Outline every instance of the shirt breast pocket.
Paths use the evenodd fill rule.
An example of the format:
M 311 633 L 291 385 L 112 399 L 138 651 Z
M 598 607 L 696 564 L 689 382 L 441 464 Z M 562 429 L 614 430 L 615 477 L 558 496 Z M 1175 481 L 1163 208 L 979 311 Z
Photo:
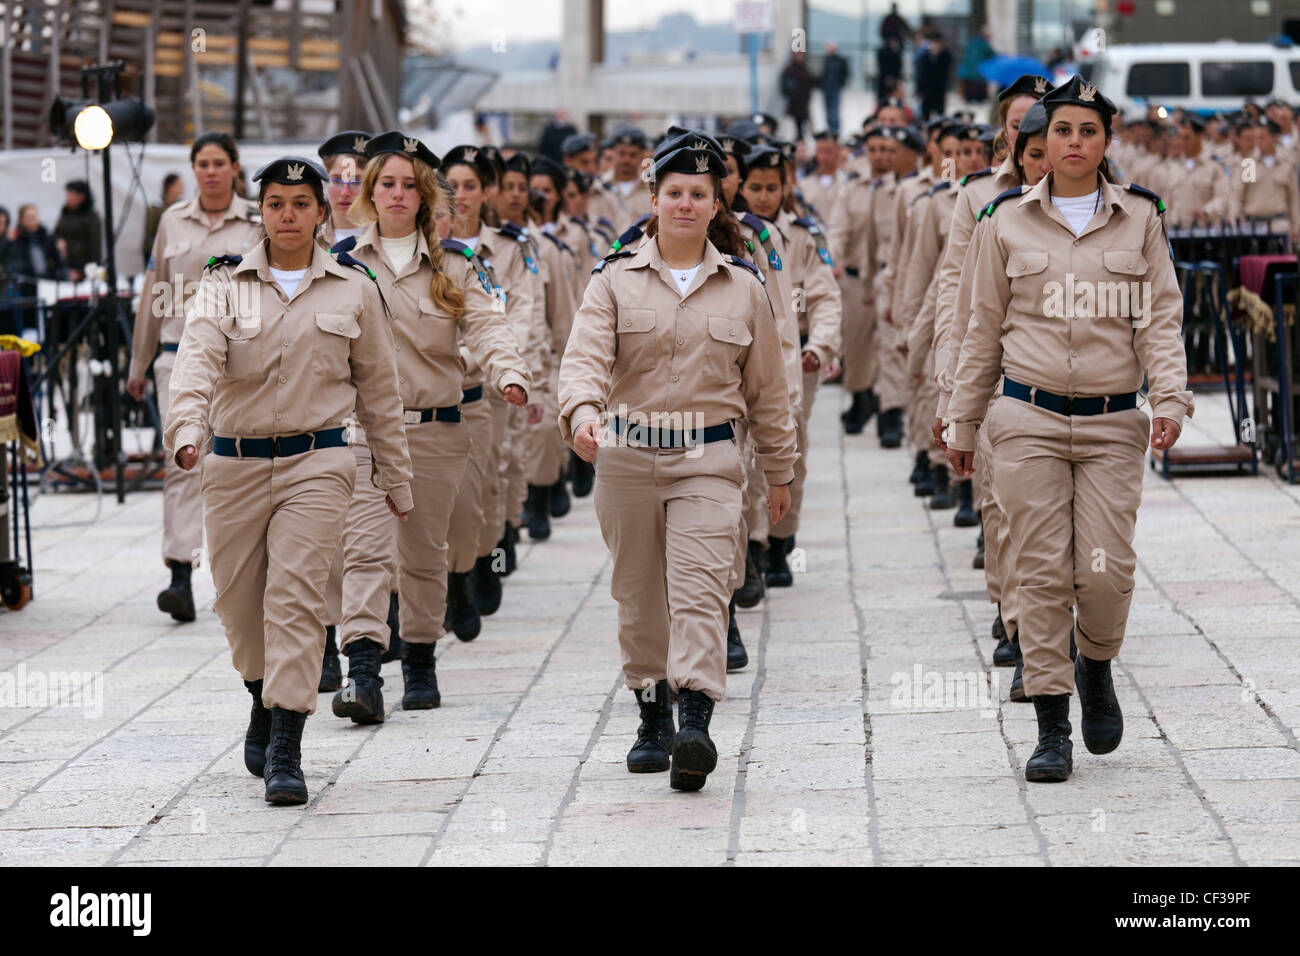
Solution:
M 753 339 L 749 326 L 742 318 L 722 315 L 709 315 L 707 321 L 708 336 L 705 344 L 707 361 L 707 380 L 717 384 L 739 383 L 740 378 L 739 362 L 742 351 L 752 343 Z
M 1044 277 L 1049 261 L 1049 253 L 1044 250 L 1015 250 L 1010 253 L 1006 265 L 1006 274 L 1014 297 L 1020 298 L 1034 303 L 1034 307 L 1024 310 L 1035 315 L 1043 305 L 1044 291 Z
M 1108 272 L 1116 273 L 1126 276 L 1142 276 L 1148 271 L 1148 264 L 1141 249 L 1110 249 L 1103 251 L 1103 265 Z
M 220 327 L 226 339 L 226 349 L 225 378 L 233 380 L 250 380 L 258 378 L 263 370 L 260 333 L 262 328 L 261 318 L 231 316 L 221 318 Z
M 422 296 L 418 299 L 419 317 L 416 333 L 418 350 L 428 355 L 449 356 L 455 357 L 458 350 L 458 341 L 456 321 L 444 313 L 431 298 Z M 474 294 L 472 289 L 466 294 Z
M 356 312 L 316 312 L 315 317 L 316 333 L 313 337 L 312 350 L 312 363 L 316 373 L 331 381 L 347 381 L 351 374 L 349 361 L 352 341 L 361 335 Z
M 620 372 L 649 370 L 657 366 L 658 358 L 655 341 L 656 311 L 652 309 L 619 309 L 616 322 L 616 341 L 615 370 Z

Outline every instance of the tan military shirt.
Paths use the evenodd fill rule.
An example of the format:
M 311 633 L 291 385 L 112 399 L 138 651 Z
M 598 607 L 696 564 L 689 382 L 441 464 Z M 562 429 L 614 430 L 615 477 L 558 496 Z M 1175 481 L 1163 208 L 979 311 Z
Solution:
M 785 261 L 787 257 L 786 237 L 778 223 L 759 217 L 768 233 L 768 242 L 781 265 L 777 268 L 763 244 L 761 234 L 738 218 L 738 225 L 741 235 L 750 248 L 749 260 L 758 267 L 763 276 L 771 306 L 776 318 L 789 393 L 788 397 L 792 415 L 797 413 L 802 401 L 802 371 L 799 324 L 794 305 L 793 279 Z
M 646 182 L 639 177 L 631 181 L 634 185 L 625 194 L 624 189 L 628 183 L 620 184 L 613 179 L 614 175 L 612 170 L 600 179 L 615 215 L 610 216 L 616 227 L 616 233 L 620 234 L 641 218 L 652 213 L 651 193 Z
M 545 321 L 548 332 L 548 346 L 552 352 L 552 361 L 558 362 L 567 342 L 573 315 L 577 308 L 576 283 L 577 258 L 571 248 L 563 248 L 539 226 L 534 234 L 537 239 L 543 266 L 542 272 L 545 300 Z
M 493 309 L 493 298 L 485 291 L 468 259 L 443 252 L 441 265 L 464 295 L 464 310 L 458 319 L 449 315 L 429 296 L 434 269 L 425 234 L 416 229 L 416 254 L 396 272 L 382 248 L 377 224 L 371 224 L 349 253 L 367 266 L 376 276 L 390 312 L 399 390 L 405 410 L 419 410 L 459 405 L 464 384 L 459 358 L 462 338 L 487 373 L 488 379 L 501 393 L 511 384 L 529 391 L 531 380 L 504 314 Z
M 1051 173 L 1021 197 L 1003 201 L 987 219 L 975 269 L 971 321 L 962 346 L 947 418 L 952 424 L 948 445 L 957 450 L 974 451 L 974 431 L 982 420 L 1002 370 L 1013 381 L 1067 396 L 1104 396 L 1136 391 L 1147 377 L 1152 417 L 1165 417 L 1180 425 L 1193 409 L 1182 336 L 1182 301 L 1159 212 L 1151 201 L 1108 182 L 1102 184 L 1101 206 L 1078 238 L 1050 201 Z
M 1232 218 L 1232 193 L 1230 179 L 1213 159 L 1178 157 L 1163 162 L 1157 169 L 1150 188 L 1159 194 L 1167 207 L 1165 218 L 1167 225 L 1176 227 L 1191 226 L 1200 221 L 1214 226 Z
M 217 226 L 210 226 L 198 198 L 176 203 L 163 211 L 147 268 L 134 326 L 130 377 L 143 379 L 153 361 L 161 343 L 175 344 L 181 340 L 186 311 L 202 277 L 204 267 L 211 257 L 245 253 L 259 240 L 262 230 L 258 204 L 235 195 Z
M 839 354 L 841 343 L 841 322 L 842 314 L 841 293 L 831 265 L 822 259 L 817 249 L 817 237 L 826 242 L 817 225 L 790 213 L 781 213 L 777 221 L 787 239 L 787 259 L 785 265 L 791 276 L 795 309 L 801 342 L 800 352 L 809 351 L 816 355 L 823 369 Z M 819 230 L 815 238 L 812 229 Z
M 927 194 L 937 181 L 932 168 L 928 164 L 918 172 L 904 176 L 898 180 L 894 202 L 894 222 L 891 230 L 892 244 L 899 254 L 892 256 L 885 269 L 882 281 L 886 290 L 886 296 L 891 303 L 899 301 L 903 296 L 904 275 L 911 263 L 908 252 L 911 240 L 909 228 L 918 199 Z
M 578 260 L 578 282 L 575 286 L 576 300 L 579 301 L 596 263 L 602 258 L 608 246 L 587 221 L 563 214 L 557 218 L 557 236 L 573 250 Z
M 1283 157 L 1275 155 L 1270 157 L 1259 156 L 1253 159 L 1254 181 L 1246 182 L 1245 169 L 1238 163 L 1239 174 L 1232 179 L 1234 205 L 1241 216 L 1259 218 L 1287 217 L 1291 234 L 1300 231 L 1300 179 L 1295 165 Z
M 923 358 L 931 349 L 937 298 L 936 273 L 948 241 L 952 216 L 961 188 L 954 183 L 939 182 L 932 185 L 931 190 L 917 200 L 907 227 L 910 239 L 907 255 L 907 268 L 900 273 L 905 278 L 894 314 L 895 322 L 904 323 L 909 349 L 909 368 L 914 371 L 916 362 L 910 360 Z
M 387 492 L 400 512 L 411 511 L 411 466 L 406 441 L 395 365 L 393 336 L 377 284 L 356 268 L 342 265 L 315 243 L 311 264 L 291 299 L 271 276 L 265 242 L 254 247 L 238 266 L 226 265 L 206 271 L 187 317 L 171 383 L 171 405 L 165 427 L 165 448 L 204 447 L 212 434 L 235 438 L 291 436 L 345 425 L 355 413 L 364 427 L 373 453 L 375 486 Z
M 547 374 L 550 352 L 549 334 L 544 323 L 544 307 L 537 300 L 542 291 L 540 277 L 532 270 L 539 267 L 535 260 L 532 268 L 528 265 L 525 244 L 486 226 L 480 229 L 475 247 L 479 254 L 492 265 L 506 297 L 506 318 L 514 333 L 519 352 L 524 359 L 533 386 L 529 396 L 530 402 L 540 402 L 540 393 L 551 390 Z
M 799 180 L 798 189 L 804 201 L 815 212 L 815 218 L 828 228 L 831 214 L 835 207 L 838 195 L 842 192 L 844 181 L 839 173 L 823 176 L 815 171 Z
M 623 414 L 645 416 L 646 423 L 679 429 L 704 427 L 746 419 L 759 466 L 771 484 L 789 484 L 797 457 L 795 423 L 790 409 L 774 314 L 763 284 L 748 268 L 729 262 L 710 242 L 691 285 L 683 297 L 660 254 L 657 239 L 651 236 L 631 256 L 610 261 L 592 279 L 575 320 L 560 372 L 559 423 L 566 442 L 572 443 L 574 430 L 587 421 Z M 691 414 L 690 425 L 667 423 L 683 421 L 683 413 Z

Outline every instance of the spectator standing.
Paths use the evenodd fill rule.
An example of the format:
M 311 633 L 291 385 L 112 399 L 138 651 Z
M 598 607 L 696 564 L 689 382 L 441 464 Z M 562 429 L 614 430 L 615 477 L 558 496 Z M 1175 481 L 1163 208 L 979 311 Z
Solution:
M 971 103 L 984 103 L 988 98 L 988 82 L 979 71 L 979 66 L 994 56 L 994 51 L 988 38 L 989 30 L 986 24 L 967 44 L 958 74 L 962 84 L 962 95 L 964 100 Z
M 838 138 L 840 134 L 840 97 L 848 77 L 848 64 L 844 56 L 838 53 L 837 46 L 834 42 L 827 42 L 825 46 L 825 56 L 820 77 L 820 84 L 827 116 L 827 126 Z
M 86 181 L 69 181 L 65 191 L 65 204 L 55 225 L 54 235 L 57 240 L 62 242 L 61 250 L 70 279 L 77 280 L 84 278 L 86 264 L 100 262 L 102 249 L 102 222 L 93 207 L 93 199 Z
M 952 55 L 945 45 L 942 35 L 936 30 L 927 35 L 928 43 L 918 59 L 916 88 L 920 101 L 920 110 L 922 122 L 945 112 L 946 93 L 952 68 Z
M 796 127 L 796 139 L 802 139 L 809 116 L 809 107 L 813 85 L 813 77 L 806 66 L 806 54 L 797 50 L 781 74 L 781 91 L 786 100 L 786 114 L 794 120 Z
M 565 139 L 578 132 L 568 118 L 567 112 L 561 109 L 556 111 L 542 132 L 538 147 L 539 154 L 543 155 L 559 163 L 563 162 L 562 145 Z
M 890 13 L 882 20 L 880 34 L 882 43 L 878 53 L 877 88 L 877 99 L 880 101 L 893 94 L 901 82 L 903 49 L 910 30 L 908 23 L 899 15 L 896 3 L 891 5 Z

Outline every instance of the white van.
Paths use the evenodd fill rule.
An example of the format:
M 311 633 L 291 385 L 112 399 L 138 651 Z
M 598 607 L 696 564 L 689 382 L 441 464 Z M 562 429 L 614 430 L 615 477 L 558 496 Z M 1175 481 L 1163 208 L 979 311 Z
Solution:
M 1300 105 L 1300 47 L 1287 43 L 1241 43 L 1225 40 L 1214 43 L 1181 43 L 1113 45 L 1094 55 L 1080 50 L 1086 77 L 1127 116 L 1143 113 L 1147 105 L 1177 107 L 1204 114 L 1239 110 L 1247 97 L 1262 105 L 1275 97 L 1293 106 Z

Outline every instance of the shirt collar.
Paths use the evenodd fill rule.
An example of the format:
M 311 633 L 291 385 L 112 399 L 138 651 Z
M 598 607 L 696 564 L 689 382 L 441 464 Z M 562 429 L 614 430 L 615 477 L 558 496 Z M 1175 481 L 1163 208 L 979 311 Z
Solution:
M 1099 201 L 1097 213 L 1101 218 L 1094 229 L 1086 226 L 1076 238 L 1081 238 L 1085 235 L 1100 228 L 1107 223 L 1115 211 L 1128 215 L 1122 198 L 1126 191 L 1120 187 L 1102 178 L 1100 189 L 1102 194 Z M 1073 231 L 1062 213 L 1052 204 L 1050 188 L 1054 173 L 1050 172 L 1035 186 L 1026 192 L 1019 201 L 1018 205 L 1023 206 L 1032 202 L 1037 202 L 1047 216 L 1074 235 Z
M 648 267 L 657 272 L 665 284 L 676 293 L 681 294 L 679 289 L 660 253 L 657 235 L 641 243 L 634 254 L 628 268 L 637 268 Z M 723 256 L 713 244 L 706 240 L 704 255 L 698 268 L 697 274 L 683 299 L 700 287 L 709 275 L 720 270 L 725 260 Z
M 418 269 L 421 257 L 429 261 L 432 269 L 432 261 L 425 234 L 416 226 L 416 249 L 415 254 L 410 261 L 397 272 L 399 276 Z M 382 248 L 377 222 L 373 222 L 366 227 L 365 232 L 357 238 L 355 250 L 359 250 L 363 247 L 368 246 L 379 252 Z M 411 263 L 415 263 L 415 267 L 411 268 Z
M 237 194 L 233 194 L 231 202 L 223 214 L 222 218 L 215 229 L 232 220 L 249 220 L 249 207 L 252 203 Z M 209 225 L 208 214 L 201 208 L 199 196 L 180 204 L 182 216 L 208 227 Z
M 312 259 L 300 290 L 309 284 L 310 279 L 317 279 L 328 273 L 347 279 L 353 270 L 337 263 L 334 256 L 314 241 L 312 245 L 313 252 Z M 268 240 L 264 239 L 253 247 L 243 258 L 241 263 L 233 270 L 234 274 L 249 272 L 255 272 L 260 280 L 267 282 L 272 281 L 268 253 Z

